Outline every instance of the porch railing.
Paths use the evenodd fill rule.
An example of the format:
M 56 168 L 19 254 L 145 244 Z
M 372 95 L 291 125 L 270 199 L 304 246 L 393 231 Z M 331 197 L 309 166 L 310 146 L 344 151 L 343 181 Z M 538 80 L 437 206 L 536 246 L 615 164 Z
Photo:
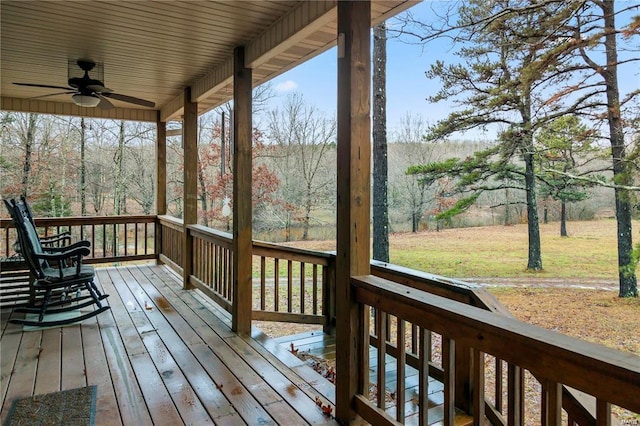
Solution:
M 106 216 L 51 218 L 36 218 L 35 222 L 39 234 L 43 236 L 58 234 L 65 231 L 70 232 L 72 241 L 87 240 L 91 242 L 91 253 L 86 259 L 86 263 L 107 263 L 153 259 L 157 258 L 156 237 L 156 216 L 150 215 L 138 215 L 134 216 Z M 0 219 L 1 238 L 0 257 L 7 258 L 16 255 L 13 245 L 17 238 L 11 219 Z
M 264 242 L 254 241 L 252 250 L 253 262 L 253 320 L 260 320 L 323 325 L 328 330 L 331 324 L 333 304 L 331 300 L 334 272 L 334 256 L 330 254 L 281 246 Z M 191 225 L 187 227 L 193 246 L 192 274 L 188 282 L 204 292 L 226 310 L 231 311 L 233 290 L 232 261 L 232 235 L 199 225 Z M 160 258 L 179 272 L 182 271 L 181 255 L 184 242 L 182 220 L 162 215 L 159 219 L 162 238 Z
M 481 424 L 486 415 L 492 424 L 523 424 L 523 378 L 527 370 L 541 382 L 539 425 L 560 425 L 563 417 L 563 402 L 567 396 L 563 384 L 595 397 L 596 415 L 592 424 L 611 424 L 611 405 L 615 404 L 636 413 L 640 412 L 640 358 L 632 355 L 542 329 L 514 319 L 373 276 L 351 278 L 357 301 L 365 314 L 361 316 L 361 330 L 369 330 L 369 310 L 374 309 L 377 313 L 374 328 L 377 335 L 385 335 L 385 315 L 392 315 L 397 352 L 395 402 L 395 411 L 385 414 L 384 398 L 369 399 L 367 387 L 354 401 L 357 412 L 367 420 L 375 424 L 395 424 L 394 420 L 402 421 L 415 412 L 408 412 L 407 407 L 413 407 L 419 416 L 420 424 L 428 424 L 428 400 L 433 350 L 431 334 L 436 332 L 439 337 L 439 354 L 443 383 L 445 424 L 452 424 L 457 406 L 456 375 L 458 369 L 471 367 L 471 408 L 476 424 Z M 487 405 L 486 367 L 489 356 L 507 363 L 508 386 L 507 405 L 505 412 L 495 405 Z M 406 335 L 406 321 L 418 327 L 418 387 L 412 394 L 407 394 L 404 387 Z M 456 363 L 456 354 L 461 350 L 470 354 L 471 363 L 467 365 Z M 565 413 L 567 424 L 571 425 L 581 420 L 573 412 Z M 381 358 L 386 352 L 386 345 L 378 344 L 374 347 Z M 370 341 L 368 333 L 360 336 L 360 340 Z M 384 379 L 384 372 L 379 372 L 379 378 Z
M 369 343 L 380 361 L 390 358 L 395 360 L 393 403 L 384 400 L 384 391 L 374 398 L 364 393 L 357 398 L 356 407 L 362 416 L 375 422 L 418 416 L 425 422 L 429 414 L 429 388 L 427 374 L 444 384 L 445 412 L 449 421 L 454 407 L 485 417 L 494 425 L 523 424 L 524 411 L 525 377 L 534 377 L 540 384 L 540 423 L 557 424 L 562 415 L 569 425 L 611 424 L 610 405 L 615 404 L 639 413 L 640 361 L 637 357 L 533 327 L 512 318 L 506 309 L 490 294 L 477 286 L 379 262 L 372 262 L 371 276 L 354 278 L 352 283 L 364 312 L 370 312 L 361 319 L 367 326 Z M 274 244 L 254 242 L 252 255 L 254 268 L 254 319 L 315 324 L 322 324 L 328 332 L 335 323 L 335 258 L 333 254 L 296 249 Z M 37 219 L 40 232 L 48 235 L 70 229 L 73 239 L 89 239 L 94 247 L 90 263 L 106 263 L 157 258 L 182 273 L 184 244 L 182 220 L 167 216 L 129 216 Z M 231 235 L 198 225 L 187 226 L 193 246 L 192 274 L 189 281 L 229 310 L 233 302 Z M 15 236 L 10 220 L 2 219 L 0 223 L 0 256 L 11 255 Z M 407 390 L 401 379 L 411 367 L 418 372 L 418 387 Z M 376 382 L 380 389 L 387 387 L 387 375 L 378 372 Z M 364 377 L 368 370 L 358 372 Z

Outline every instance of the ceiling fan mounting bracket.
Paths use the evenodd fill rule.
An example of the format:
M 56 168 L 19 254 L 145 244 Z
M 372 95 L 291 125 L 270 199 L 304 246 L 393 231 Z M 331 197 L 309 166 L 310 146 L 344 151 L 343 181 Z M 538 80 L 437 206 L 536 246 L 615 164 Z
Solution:
M 90 60 L 82 59 L 77 59 L 77 64 L 82 70 L 86 72 L 90 71 L 95 67 L 96 63 Z

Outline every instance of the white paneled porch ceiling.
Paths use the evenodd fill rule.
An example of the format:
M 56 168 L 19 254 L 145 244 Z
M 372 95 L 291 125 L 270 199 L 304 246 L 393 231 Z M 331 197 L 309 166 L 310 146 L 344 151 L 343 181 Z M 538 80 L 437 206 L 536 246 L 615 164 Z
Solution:
M 253 69 L 254 86 L 267 81 L 333 46 L 336 39 L 336 1 L 328 1 L 45 1 L 1 0 L 0 5 L 0 70 L 2 109 L 35 112 L 155 121 L 159 117 L 164 121 L 181 118 L 185 87 L 192 87 L 192 100 L 198 102 L 200 114 L 230 99 L 232 90 L 232 57 L 235 46 L 245 46 L 245 65 Z M 116 93 L 152 101 L 157 106 L 150 108 L 110 99 L 115 108 L 109 109 L 77 107 L 69 94 L 41 97 L 64 90 L 14 85 L 15 81 L 65 87 L 68 79 L 68 64 L 79 59 L 88 59 L 103 65 L 105 86 Z M 372 25 L 405 10 L 416 1 L 372 1 Z

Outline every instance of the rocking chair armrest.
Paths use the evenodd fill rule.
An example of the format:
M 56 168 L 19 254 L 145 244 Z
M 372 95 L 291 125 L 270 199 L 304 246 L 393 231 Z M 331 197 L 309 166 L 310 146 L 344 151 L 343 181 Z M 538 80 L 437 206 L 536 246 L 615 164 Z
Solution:
M 62 281 L 64 277 L 64 265 L 67 264 L 75 265 L 75 277 L 80 276 L 82 265 L 82 258 L 90 254 L 90 249 L 87 247 L 76 247 L 76 248 L 62 252 L 56 253 L 49 253 L 35 254 L 35 258 L 59 263 L 58 264 L 58 269 L 59 277 Z M 67 261 L 70 259 L 74 260 L 71 262 Z
M 39 237 L 40 242 L 44 245 L 56 243 L 60 241 L 65 241 L 65 240 L 69 241 L 71 240 L 71 236 L 70 232 L 66 231 L 55 235 L 51 235 Z
M 87 247 L 82 246 L 69 249 L 66 247 L 62 248 L 67 250 L 59 252 L 50 252 L 39 254 L 35 254 L 36 258 L 49 261 L 62 261 L 74 257 L 81 258 L 90 254 L 90 249 Z
M 79 247 L 85 247 L 89 248 L 91 246 L 91 242 L 86 240 L 82 240 L 70 245 L 59 247 L 43 247 L 43 250 L 47 253 L 57 253 L 71 250 L 75 249 Z

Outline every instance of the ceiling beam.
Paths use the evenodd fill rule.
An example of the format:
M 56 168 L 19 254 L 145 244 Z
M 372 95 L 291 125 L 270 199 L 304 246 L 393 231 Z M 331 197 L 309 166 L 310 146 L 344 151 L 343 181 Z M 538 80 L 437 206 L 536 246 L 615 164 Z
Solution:
M 72 103 L 57 102 L 32 99 L 13 98 L 12 97 L 0 97 L 0 110 L 32 113 L 51 114 L 106 119 L 151 122 L 156 122 L 158 117 L 158 111 L 153 109 L 116 108 L 105 110 L 96 107 L 92 108 L 80 107 Z
M 160 121 L 167 122 L 174 120 L 181 120 L 183 115 L 184 107 L 184 91 L 182 93 L 167 103 L 161 108 L 160 113 Z

